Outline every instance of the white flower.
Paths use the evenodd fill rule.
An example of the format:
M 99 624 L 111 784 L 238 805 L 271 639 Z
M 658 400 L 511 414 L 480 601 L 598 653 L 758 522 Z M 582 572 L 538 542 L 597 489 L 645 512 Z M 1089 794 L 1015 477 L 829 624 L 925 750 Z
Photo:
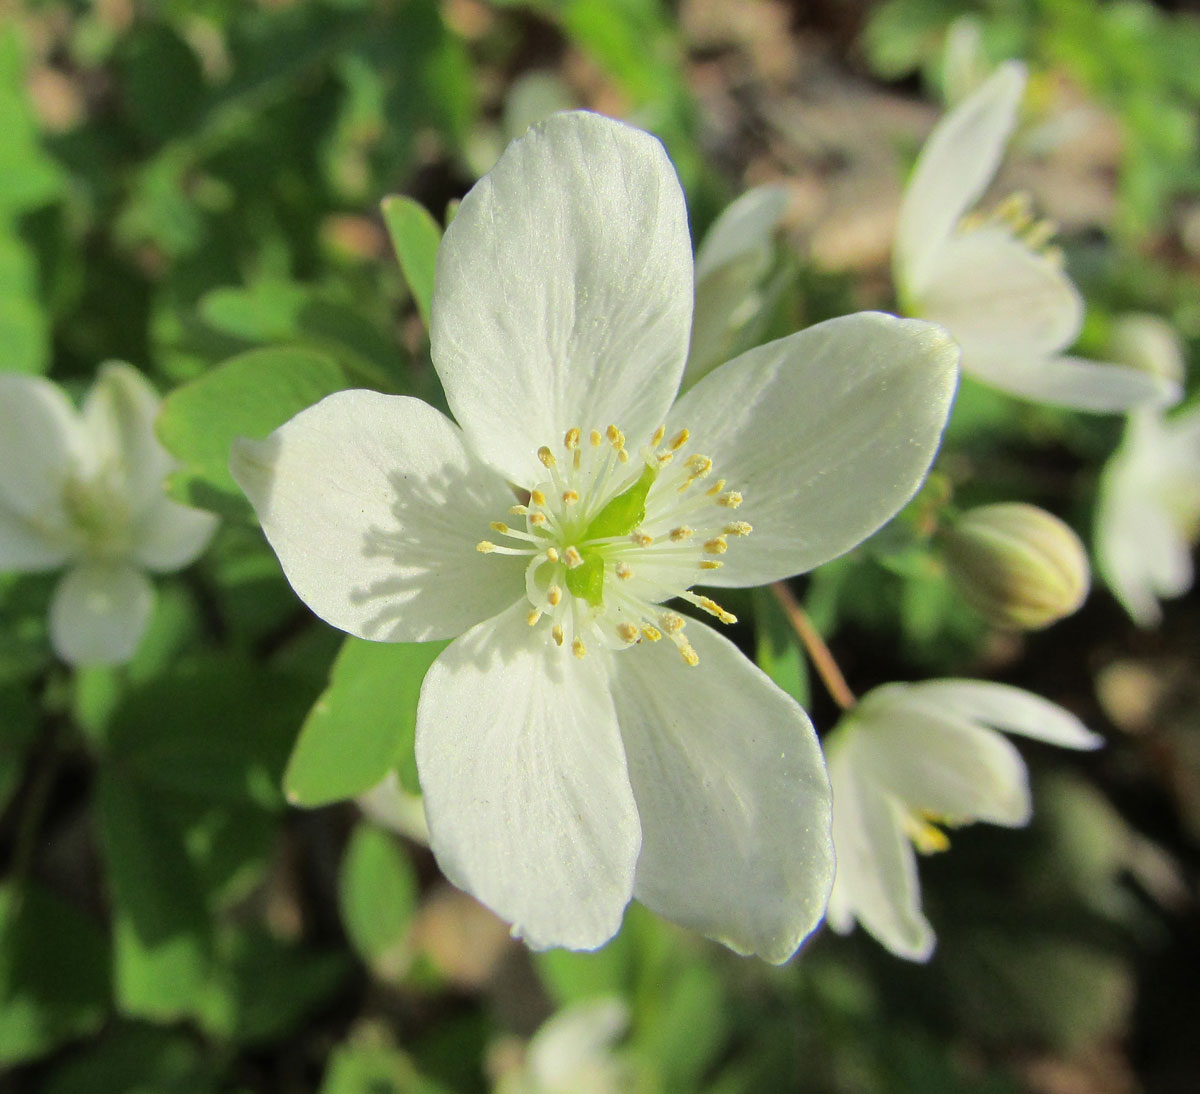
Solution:
M 894 955 L 912 960 L 925 961 L 934 948 L 934 932 L 921 911 L 914 843 L 923 853 L 944 850 L 949 842 L 938 824 L 959 826 L 979 820 L 1011 827 L 1024 826 L 1032 815 L 1027 772 L 1018 751 L 995 728 L 1067 748 L 1090 749 L 1103 743 L 1066 710 L 1024 690 L 996 683 L 949 679 L 910 684 L 888 684 L 870 691 L 824 741 L 833 791 L 833 833 L 838 867 L 826 917 L 833 930 L 847 934 L 856 920 Z
M 556 1013 L 541 1026 L 529 1042 L 522 1067 L 503 1076 L 496 1087 L 497 1094 L 632 1094 L 636 1087 L 632 1070 L 614 1051 L 614 1045 L 629 1025 L 629 1010 L 620 998 L 603 997 L 576 1002 Z
M 68 568 L 54 593 L 50 610 L 50 635 L 56 653 L 73 664 L 118 664 L 132 658 L 153 608 L 154 588 L 145 573 L 169 573 L 190 564 L 205 549 L 216 527 L 215 516 L 169 501 L 163 490 L 163 478 L 175 463 L 152 433 L 160 399 L 141 374 L 127 364 L 107 363 L 77 412 L 61 389 L 47 379 L 14 374 L 0 374 L 0 571 L 37 572 Z
M 1200 530 L 1200 404 L 1169 418 L 1154 410 L 1142 410 L 1129 416 L 1123 441 L 1106 465 L 1100 483 L 1095 529 L 1097 567 L 1108 586 L 1136 623 L 1144 627 L 1156 625 L 1162 618 L 1158 600 L 1181 596 L 1193 583 L 1191 546 Z
M 428 671 L 420 696 L 415 750 L 433 849 L 446 876 L 506 918 L 533 947 L 595 948 L 615 933 L 631 895 L 666 917 L 775 962 L 786 960 L 820 918 L 831 873 L 826 772 L 806 715 L 721 635 L 664 605 L 675 597 L 727 623 L 733 616 L 690 586 L 752 586 L 805 570 L 845 551 L 891 516 L 917 488 L 935 451 L 956 381 L 956 349 L 937 327 L 871 313 L 833 321 L 752 351 L 713 372 L 672 405 L 688 349 L 694 285 L 683 193 L 660 143 L 645 133 L 594 114 L 557 114 L 516 142 L 465 198 L 439 249 L 431 322 L 432 357 L 458 425 L 419 400 L 361 391 L 338 392 L 298 415 L 262 442 L 238 442 L 230 463 L 298 595 L 328 623 L 370 640 L 415 641 L 459 635 Z
M 893 259 L 894 276 L 904 312 L 944 324 L 961 346 L 963 370 L 977 380 L 1021 398 L 1093 412 L 1121 411 L 1140 404 L 1169 402 L 1178 397 L 1178 386 L 1167 380 L 1115 364 L 1098 363 L 1060 354 L 1075 341 L 1082 323 L 1083 301 L 1055 254 L 1046 250 L 1050 226 L 1033 222 L 1020 197 L 1002 204 L 993 216 L 963 217 L 983 194 L 998 169 L 1006 143 L 1014 130 L 1025 83 L 1024 66 L 1008 61 L 935 127 L 919 156 L 901 206 Z

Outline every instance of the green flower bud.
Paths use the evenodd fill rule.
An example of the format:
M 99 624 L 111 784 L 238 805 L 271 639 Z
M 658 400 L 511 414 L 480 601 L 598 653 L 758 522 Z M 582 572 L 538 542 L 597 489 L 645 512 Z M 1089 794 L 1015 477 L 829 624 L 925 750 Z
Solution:
M 948 575 L 967 601 L 994 626 L 1028 630 L 1041 629 L 1079 609 L 1087 594 L 1091 577 L 1085 548 L 1075 533 L 1059 519 L 1038 507 L 1023 503 L 1004 503 L 974 508 L 940 533 Z

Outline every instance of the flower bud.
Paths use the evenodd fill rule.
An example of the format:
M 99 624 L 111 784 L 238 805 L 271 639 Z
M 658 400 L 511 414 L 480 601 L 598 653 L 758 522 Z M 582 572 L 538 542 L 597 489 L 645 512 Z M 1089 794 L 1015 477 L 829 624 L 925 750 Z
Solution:
M 965 599 L 994 626 L 1030 630 L 1043 628 L 1077 610 L 1087 595 L 1090 579 L 1086 550 L 1076 534 L 1062 520 L 1035 506 L 1023 503 L 1004 503 L 980 507 L 968 512 L 943 531 L 941 537 L 948 574 Z

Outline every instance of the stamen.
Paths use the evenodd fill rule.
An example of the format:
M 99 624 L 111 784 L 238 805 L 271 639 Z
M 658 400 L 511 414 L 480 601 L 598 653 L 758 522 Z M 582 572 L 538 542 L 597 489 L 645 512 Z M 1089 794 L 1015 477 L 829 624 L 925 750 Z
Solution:
M 638 547 L 646 548 L 652 545 L 653 541 L 653 537 L 641 531 L 636 531 L 630 535 L 631 541 Z
M 602 434 L 597 430 L 594 429 L 590 431 L 589 440 L 593 448 L 599 448 L 603 441 Z
M 489 527 L 494 531 L 501 534 L 506 534 L 509 532 L 509 528 L 505 523 L 498 521 L 490 522 Z
M 736 509 L 743 503 L 743 497 L 741 493 L 737 491 L 731 491 L 720 496 L 717 500 L 719 504 L 728 508 Z
M 726 525 L 723 531 L 725 535 L 740 536 L 744 536 L 749 535 L 752 531 L 752 525 L 745 521 L 737 521 Z
M 700 570 L 714 570 L 719 569 L 723 566 L 723 562 L 715 560 L 706 559 L 700 561 L 699 566 Z
M 535 489 L 530 494 L 532 504 L 539 507 L 545 507 L 547 500 L 545 495 L 541 490 Z
M 559 553 L 555 547 L 551 546 L 546 548 L 546 561 L 553 563 L 557 563 L 559 560 Z
M 704 547 L 705 552 L 711 554 L 722 554 L 726 552 L 728 548 L 728 544 L 726 540 L 723 536 L 719 536 L 705 542 Z
M 511 507 L 508 511 L 511 515 L 528 516 L 531 510 L 525 505 L 518 504 Z
M 537 527 L 543 527 L 548 523 L 548 519 L 545 513 L 540 512 L 536 512 L 530 515 L 529 520 L 530 524 Z
M 641 629 L 644 637 L 651 642 L 656 642 L 662 639 L 662 633 L 656 628 L 649 624 L 644 624 Z
M 564 637 L 564 632 L 561 624 L 555 624 L 552 628 L 552 637 L 556 644 L 561 647 L 563 645 Z
M 671 451 L 676 452 L 686 444 L 690 437 L 690 432 L 687 428 L 683 428 L 673 437 L 669 444 Z
M 548 446 L 543 445 L 538 450 L 537 455 L 542 464 L 548 469 L 554 468 L 558 462 Z
M 681 525 L 671 530 L 669 534 L 670 538 L 673 542 L 680 542 L 690 538 L 694 533 L 694 529 L 686 525 Z
M 578 427 L 573 427 L 567 430 L 564 439 L 564 445 L 569 451 L 573 451 L 579 447 L 581 431 Z
M 483 540 L 476 544 L 476 550 L 481 553 L 490 553 L 498 550 L 497 545 L 489 541 Z
M 569 489 L 562 494 L 562 500 L 565 505 L 572 505 L 578 503 L 579 499 L 579 493 L 573 489 Z
M 527 615 L 527 622 L 530 627 L 535 626 L 540 620 L 543 614 L 542 610 L 534 608 Z
M 737 622 L 737 617 L 708 597 L 699 596 L 694 598 L 688 596 L 688 600 L 725 624 L 730 625 Z
M 706 495 L 715 497 L 717 495 L 724 489 L 727 480 L 723 479 L 718 479 L 716 483 L 706 491 Z
M 586 646 L 581 638 L 577 637 L 572 641 L 572 652 L 576 658 L 582 660 L 586 654 Z
M 698 654 L 693 647 L 686 641 L 678 645 L 679 651 L 684 662 L 690 667 L 696 667 L 699 663 L 700 659 Z
M 551 585 L 547 590 L 546 598 L 551 607 L 557 607 L 561 601 L 562 597 L 562 589 L 557 585 Z
M 619 636 L 627 643 L 633 643 L 638 637 L 638 629 L 636 625 L 626 621 L 618 625 L 617 630 Z
M 563 554 L 563 559 L 568 568 L 573 569 L 583 565 L 584 560 L 576 545 L 568 546 Z
M 632 567 L 627 563 L 621 562 L 616 565 L 615 570 L 616 575 L 619 579 L 626 580 L 632 578 L 634 572 Z
M 666 612 L 660 618 L 660 622 L 664 631 L 670 635 L 678 634 L 685 627 L 685 621 L 683 617 L 676 613 L 672 612 Z
M 652 448 L 656 448 L 662 441 L 665 435 L 665 425 L 660 425 L 655 431 L 651 438 L 650 445 Z

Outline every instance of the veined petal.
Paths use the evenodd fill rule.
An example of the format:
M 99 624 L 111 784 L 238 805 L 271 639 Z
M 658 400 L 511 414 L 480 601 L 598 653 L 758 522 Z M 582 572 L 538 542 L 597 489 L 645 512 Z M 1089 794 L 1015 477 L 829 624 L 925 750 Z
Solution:
M 914 697 L 905 685 L 890 685 L 876 689 L 862 700 L 852 716 L 856 762 L 860 772 L 914 811 L 927 811 L 956 824 L 980 819 L 1003 826 L 1026 825 L 1032 812 L 1025 764 L 1014 746 L 1002 735 Z
M 1061 747 L 1077 749 L 1096 749 L 1104 743 L 1102 738 L 1088 730 L 1078 718 L 1060 706 L 1024 689 L 993 682 L 962 679 L 927 680 L 907 687 L 909 698 L 925 706 L 962 718 Z
M 744 193 L 729 205 L 713 223 L 703 240 L 696 257 L 695 276 L 697 283 L 723 266 L 756 254 L 769 245 L 787 206 L 789 192 L 784 185 L 775 184 L 758 186 Z
M 915 854 L 891 800 L 858 771 L 853 754 L 854 740 L 840 730 L 826 741 L 833 800 L 833 835 L 837 864 L 827 917 L 832 928 L 846 934 L 856 920 L 887 949 L 898 956 L 914 961 L 926 961 L 935 947 L 934 932 L 921 911 L 919 883 Z
M 920 316 L 946 326 L 962 348 L 964 371 L 972 372 L 976 355 L 995 359 L 1052 356 L 1077 338 L 1083 315 L 1083 302 L 1070 278 L 1054 263 L 1029 249 L 1001 227 L 984 227 L 954 236 L 942 247 L 926 284 L 913 304 Z
M 980 381 L 1017 397 L 1075 410 L 1097 413 L 1122 413 L 1136 408 L 1168 405 L 1178 395 L 1178 387 L 1168 380 L 1122 365 L 1095 362 L 1068 356 L 1042 358 L 1006 352 L 999 343 L 974 352 L 969 362 L 964 348 L 964 370 Z
M 140 564 L 153 572 L 163 573 L 176 571 L 187 566 L 204 552 L 216 531 L 219 519 L 213 514 L 176 503 L 166 496 L 160 496 L 144 510 L 133 535 L 133 556 Z
M 688 426 L 696 445 L 744 499 L 737 515 L 752 525 L 753 533 L 733 546 L 707 584 L 726 587 L 761 584 L 813 568 L 853 547 L 897 512 L 918 488 L 937 450 L 956 384 L 958 349 L 944 331 L 932 324 L 868 312 L 832 320 L 750 351 L 711 373 L 680 398 L 670 415 L 669 431 Z
M 364 638 L 383 641 L 420 641 L 456 635 L 519 599 L 524 590 L 523 558 L 479 554 L 475 545 L 487 535 L 488 524 L 515 502 L 505 482 L 466 448 L 459 428 L 421 400 L 361 390 L 337 392 L 292 418 L 263 441 L 238 440 L 231 455 L 230 470 L 250 500 L 294 590 L 316 614 L 338 628 Z
M 1006 62 L 988 80 L 937 124 L 922 149 L 904 196 L 899 215 L 893 261 L 897 283 L 904 295 L 921 293 L 941 251 L 963 214 L 980 198 L 997 171 L 1008 139 L 1014 130 L 1025 83 L 1025 68 L 1019 62 Z
M 44 378 L 0 373 L 0 568 L 18 570 L 47 570 L 60 565 L 74 554 L 62 495 L 81 457 L 81 428 L 77 414 L 60 388 Z
M 49 618 L 51 643 L 59 657 L 71 664 L 121 664 L 132 658 L 145 631 L 155 599 L 155 588 L 143 572 L 130 565 L 93 562 L 74 567 L 60 580 L 52 599 Z
M 119 362 L 106 362 L 82 405 L 82 418 L 89 437 L 88 470 L 93 472 L 107 468 L 114 469 L 123 485 L 132 521 L 136 522 L 146 510 L 163 498 L 163 479 L 176 463 L 154 435 L 154 423 L 161 405 L 161 398 L 145 377 L 130 365 Z
M 590 950 L 615 934 L 632 892 L 640 828 L 602 654 L 577 660 L 532 633 L 522 609 L 512 609 L 477 626 L 450 645 L 432 665 L 422 687 L 417 717 L 416 756 L 433 850 L 446 877 L 513 923 L 513 931 L 536 949 L 558 946 Z
M 663 148 L 651 135 L 598 115 L 579 112 L 553 115 L 510 146 L 493 169 L 467 194 L 438 252 L 431 322 L 432 356 L 453 413 L 478 451 L 513 481 L 527 487 L 545 474 L 535 457 L 539 446 L 558 443 L 567 428 L 602 429 L 614 423 L 631 437 L 649 436 L 661 422 L 677 387 L 687 353 L 693 296 L 691 246 L 681 186 Z
M 819 745 L 806 714 L 727 640 L 698 622 L 687 630 L 701 661 L 698 670 L 682 665 L 675 648 L 665 641 L 614 656 L 614 694 L 642 826 L 642 852 L 637 866 L 636 897 L 657 913 L 721 941 L 739 953 L 755 953 L 774 964 L 786 961 L 821 920 L 832 876 L 828 782 Z

